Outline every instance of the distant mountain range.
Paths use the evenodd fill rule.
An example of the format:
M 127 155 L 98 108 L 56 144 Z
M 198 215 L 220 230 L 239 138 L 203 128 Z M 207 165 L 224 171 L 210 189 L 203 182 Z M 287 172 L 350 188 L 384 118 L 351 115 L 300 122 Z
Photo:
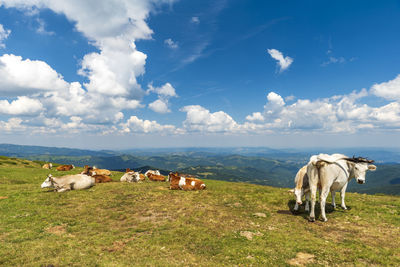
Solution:
M 325 149 L 304 151 L 296 150 L 279 150 L 267 148 L 182 148 L 148 149 L 138 149 L 119 151 L 112 151 L 106 150 L 98 151 L 64 148 L 0 144 L 0 155 L 59 163 L 74 164 L 78 166 L 95 165 L 100 168 L 105 168 L 115 170 L 123 170 L 127 168 L 138 170 L 146 170 L 150 168 L 160 169 L 165 175 L 170 171 L 178 171 L 197 175 L 202 178 L 250 183 L 283 187 L 293 187 L 294 176 L 299 168 L 308 162 L 309 157 L 314 154 L 323 153 L 341 153 L 351 156 L 356 155 L 370 158 L 375 160 L 378 167 L 377 171 L 367 173 L 367 184 L 359 185 L 352 181 L 349 185 L 349 191 L 364 193 L 375 193 L 400 194 L 400 151 L 379 149 Z

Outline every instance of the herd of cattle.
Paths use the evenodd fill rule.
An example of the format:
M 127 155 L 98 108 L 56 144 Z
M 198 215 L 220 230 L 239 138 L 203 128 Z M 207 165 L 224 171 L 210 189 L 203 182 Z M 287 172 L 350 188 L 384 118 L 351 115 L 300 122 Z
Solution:
M 104 169 L 100 169 L 86 165 L 85 165 L 83 171 L 79 174 L 72 174 L 59 177 L 53 177 L 50 173 L 47 177 L 46 180 L 42 183 L 41 188 L 52 188 L 58 192 L 62 192 L 70 190 L 74 190 L 87 189 L 95 185 L 95 183 L 103 183 L 112 182 L 111 175 L 112 175 L 111 171 Z M 168 176 L 162 176 L 158 170 L 149 170 L 144 174 L 131 170 L 128 168 L 125 173 L 120 179 L 121 182 L 140 182 L 145 180 L 146 178 L 151 181 L 170 182 L 170 189 L 175 190 L 202 190 L 206 188 L 206 186 L 203 181 L 191 175 L 171 172 Z M 56 168 L 56 171 L 68 171 L 74 169 L 75 165 L 61 165 Z M 53 164 L 49 163 L 43 165 L 42 168 L 47 169 L 51 169 Z
M 365 175 L 367 170 L 375 171 L 377 166 L 370 164 L 374 162 L 363 157 L 354 158 L 350 158 L 342 154 L 319 154 L 311 157 L 308 163 L 297 172 L 295 179 L 295 188 L 291 191 L 295 194 L 296 200 L 294 211 L 298 211 L 299 207 L 302 203 L 303 195 L 306 199 L 305 208 L 306 212 L 310 211 L 310 221 L 315 221 L 315 212 L 316 192 L 319 191 L 322 221 L 327 221 L 325 210 L 325 205 L 327 196 L 331 191 L 332 199 L 332 205 L 336 208 L 335 199 L 335 193 L 339 190 L 341 198 L 341 207 L 346 210 L 345 200 L 345 193 L 349 181 L 354 177 L 359 184 L 365 183 Z M 90 188 L 96 183 L 100 183 L 111 182 L 111 171 L 104 169 L 98 169 L 95 167 L 85 166 L 82 174 L 71 175 L 67 175 L 60 177 L 53 177 L 50 173 L 41 186 L 43 188 L 53 188 L 58 192 L 63 192 L 69 190 Z M 139 182 L 144 180 L 169 182 L 171 190 L 204 190 L 206 186 L 203 181 L 191 175 L 172 172 L 166 177 L 160 174 L 159 170 L 149 170 L 144 174 L 127 169 L 126 172 L 120 179 L 121 182 Z M 74 168 L 74 165 L 61 165 L 56 168 L 57 171 L 68 171 Z M 52 163 L 43 165 L 43 168 L 52 169 Z M 311 201 L 311 212 L 310 209 L 310 199 Z

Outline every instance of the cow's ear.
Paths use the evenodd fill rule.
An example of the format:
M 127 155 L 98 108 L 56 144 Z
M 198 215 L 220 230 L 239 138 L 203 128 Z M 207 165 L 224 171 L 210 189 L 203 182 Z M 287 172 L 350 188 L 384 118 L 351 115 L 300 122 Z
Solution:
M 368 170 L 375 171 L 377 167 L 376 166 L 371 164 L 372 165 L 368 165 Z

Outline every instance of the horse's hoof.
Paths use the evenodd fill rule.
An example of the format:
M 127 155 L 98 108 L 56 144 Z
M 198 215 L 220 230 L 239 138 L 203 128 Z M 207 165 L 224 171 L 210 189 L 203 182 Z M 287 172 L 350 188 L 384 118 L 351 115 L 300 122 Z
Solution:
M 322 221 L 324 222 L 329 221 L 325 218 L 323 218 Z
M 309 220 L 311 222 L 315 222 L 315 217 L 310 217 Z

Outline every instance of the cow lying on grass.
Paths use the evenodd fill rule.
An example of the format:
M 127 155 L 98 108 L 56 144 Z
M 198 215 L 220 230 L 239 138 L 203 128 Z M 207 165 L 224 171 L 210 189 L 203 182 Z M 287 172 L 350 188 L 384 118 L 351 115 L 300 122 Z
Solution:
M 70 164 L 71 165 L 61 165 L 56 168 L 57 171 L 69 171 L 75 168 L 75 166 Z
M 111 171 L 110 171 L 106 169 L 98 169 L 95 167 L 89 167 L 87 164 L 86 166 L 85 164 L 84 169 L 81 173 L 81 174 L 85 174 L 90 176 L 99 175 L 103 175 L 110 176 L 112 175 Z
M 144 175 L 149 178 L 150 173 L 151 174 L 156 175 L 161 175 L 159 171 L 160 170 L 150 170 L 146 171 Z
M 139 182 L 141 179 L 140 174 L 138 172 L 132 171 L 128 168 L 127 170 L 126 168 L 126 173 L 121 177 L 120 181 L 123 182 Z
M 178 189 L 185 190 L 203 190 L 207 187 L 206 186 L 202 180 L 198 179 L 197 178 L 180 176 L 179 173 L 173 173 L 171 172 L 168 177 L 168 179 L 170 182 L 170 189 L 173 190 L 180 190 Z
M 97 170 L 104 171 L 100 173 L 111 173 L 110 171 L 106 170 L 97 169 L 95 170 L 87 165 L 85 165 L 84 170 L 81 174 L 87 175 L 92 177 L 95 178 L 95 182 L 98 183 L 103 183 L 112 182 L 112 179 L 108 176 L 103 174 L 99 174 L 98 175 Z M 106 171 L 108 172 L 105 172 Z
M 52 163 L 47 163 L 43 165 L 42 168 L 45 169 L 51 169 L 52 167 Z
M 41 188 L 53 188 L 58 192 L 64 192 L 70 190 L 74 190 L 87 189 L 95 185 L 95 178 L 85 175 L 81 174 L 71 175 L 67 175 L 60 177 L 54 177 L 50 174 L 49 174 L 45 181 L 42 183 Z
M 150 181 L 159 181 L 164 182 L 166 181 L 166 177 L 161 175 L 157 175 L 152 173 L 148 173 L 147 176 Z

